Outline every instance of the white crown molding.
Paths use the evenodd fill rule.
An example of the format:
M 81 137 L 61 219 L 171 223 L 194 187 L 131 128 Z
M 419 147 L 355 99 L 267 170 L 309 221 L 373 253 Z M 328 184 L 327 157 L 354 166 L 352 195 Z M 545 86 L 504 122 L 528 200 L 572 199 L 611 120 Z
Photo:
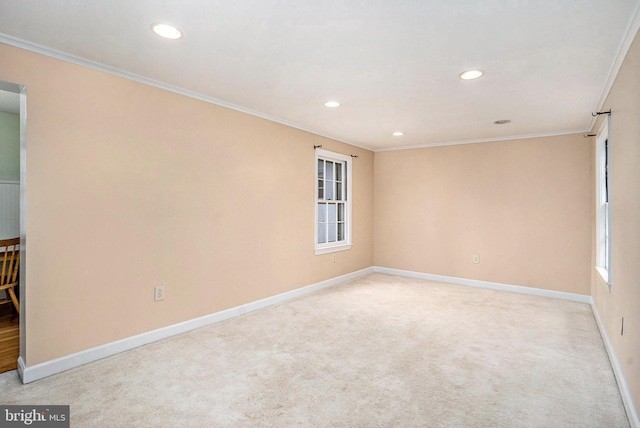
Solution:
M 356 144 L 345 140 L 335 136 L 324 133 L 311 128 L 254 110 L 195 92 L 132 73 L 127 72 L 96 62 L 30 42 L 0 33 L 0 42 L 12 46 L 84 67 L 116 76 L 167 91 L 233 110 L 303 131 L 316 135 L 327 138 L 367 150 L 371 150 L 371 148 Z
M 402 150 L 407 150 L 423 148 L 446 146 L 481 143 L 503 141 L 527 139 L 545 137 L 549 137 L 566 135 L 581 134 L 590 131 L 587 129 L 576 129 L 572 130 L 538 133 L 527 134 L 499 137 L 483 138 L 479 139 L 452 141 L 447 142 L 427 143 L 407 146 L 393 147 L 373 149 L 374 152 L 378 152 Z
M 602 111 L 604 104 L 615 81 L 626 56 L 640 28 L 640 2 L 636 7 L 635 11 L 632 15 L 630 22 L 618 51 L 615 59 L 609 71 L 608 77 L 602 89 L 600 98 L 594 111 Z M 597 120 L 597 115 L 596 117 L 592 117 L 589 123 L 589 131 L 592 130 Z
M 113 75 L 205 102 L 237 111 L 306 132 L 374 152 L 417 149 L 422 148 L 501 141 L 525 139 L 566 135 L 590 132 L 598 117 L 591 118 L 587 129 L 579 129 L 498 137 L 419 144 L 413 145 L 375 148 L 369 145 L 358 144 L 293 122 L 228 102 L 132 73 L 127 72 L 73 55 L 0 33 L 0 42 L 9 45 L 57 59 Z M 640 27 L 640 3 L 634 12 L 614 62 L 611 67 L 595 111 L 601 110 L 629 49 Z
M 18 373 L 24 384 L 28 383 L 89 363 L 150 343 L 167 338 L 264 308 L 301 297 L 369 274 L 373 272 L 373 268 L 370 267 L 286 292 L 218 312 L 123 339 L 31 366 L 26 365 L 21 356 L 18 360 Z

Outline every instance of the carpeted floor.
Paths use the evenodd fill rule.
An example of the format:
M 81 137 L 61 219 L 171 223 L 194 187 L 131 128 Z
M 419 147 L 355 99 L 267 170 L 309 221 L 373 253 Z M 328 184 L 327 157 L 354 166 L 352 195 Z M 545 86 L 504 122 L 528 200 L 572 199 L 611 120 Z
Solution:
M 629 427 L 607 354 L 590 308 L 587 304 L 375 274 L 302 298 L 154 343 L 23 386 L 14 371 L 0 375 L 0 404 L 70 404 L 72 427 L 518 427 Z

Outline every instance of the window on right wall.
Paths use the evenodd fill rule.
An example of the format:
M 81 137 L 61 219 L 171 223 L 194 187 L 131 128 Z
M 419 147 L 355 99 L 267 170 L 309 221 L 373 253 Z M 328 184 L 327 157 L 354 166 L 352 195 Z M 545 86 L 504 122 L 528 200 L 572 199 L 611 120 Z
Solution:
M 611 142 L 610 136 L 611 122 L 611 115 L 608 115 L 606 120 L 603 123 L 597 135 L 596 144 L 596 192 L 597 210 L 596 214 L 597 240 L 597 247 L 596 268 L 599 274 L 608 285 L 610 289 L 612 284 L 611 265 L 611 206 L 610 202 L 611 188 L 610 176 Z

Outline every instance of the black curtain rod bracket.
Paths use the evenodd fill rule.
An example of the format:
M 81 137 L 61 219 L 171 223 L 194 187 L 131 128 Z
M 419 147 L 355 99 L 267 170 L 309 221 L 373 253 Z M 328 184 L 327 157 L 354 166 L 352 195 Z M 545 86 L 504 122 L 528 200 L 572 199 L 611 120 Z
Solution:
M 353 158 L 357 158 L 360 156 L 351 154 L 350 156 Z
M 597 134 L 585 134 L 584 133 L 583 138 L 587 138 L 597 136 Z
M 598 112 L 592 113 L 592 116 L 595 117 L 599 115 L 605 114 L 610 115 L 611 115 L 611 109 L 607 110 L 609 111 Z
M 314 146 L 314 150 L 318 148 L 322 148 L 322 145 L 314 145 L 313 148 Z

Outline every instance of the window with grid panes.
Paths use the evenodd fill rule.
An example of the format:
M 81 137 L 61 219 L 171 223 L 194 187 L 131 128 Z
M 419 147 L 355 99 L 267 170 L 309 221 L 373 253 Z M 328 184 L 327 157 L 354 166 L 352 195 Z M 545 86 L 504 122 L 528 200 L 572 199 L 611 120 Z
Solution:
M 351 248 L 351 157 L 319 149 L 316 149 L 316 169 L 315 248 L 316 254 L 320 254 L 344 250 Z

